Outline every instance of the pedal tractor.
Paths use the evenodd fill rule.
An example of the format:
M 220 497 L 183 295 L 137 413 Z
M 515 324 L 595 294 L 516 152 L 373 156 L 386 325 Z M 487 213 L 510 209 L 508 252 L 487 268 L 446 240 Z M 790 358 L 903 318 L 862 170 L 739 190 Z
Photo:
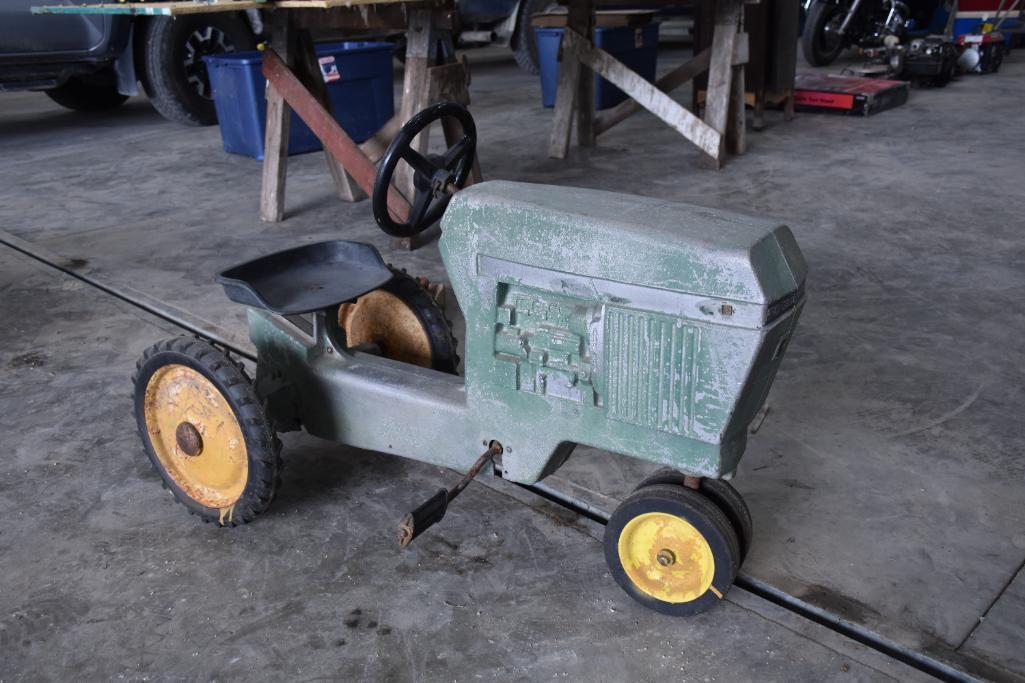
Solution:
M 468 473 L 452 490 L 441 490 L 402 520 L 398 537 L 403 546 L 443 517 L 447 504 L 488 464 L 512 482 L 531 484 L 553 473 L 579 443 L 668 466 L 643 483 L 617 507 L 605 530 L 605 556 L 614 578 L 636 601 L 666 614 L 691 615 L 711 607 L 727 594 L 751 541 L 751 519 L 744 501 L 729 483 L 745 448 L 749 425 L 765 399 L 804 304 L 805 262 L 789 228 L 769 220 L 668 201 L 592 190 L 497 181 L 463 187 L 475 153 L 476 129 L 466 109 L 444 102 L 411 118 L 381 160 L 374 193 L 375 218 L 390 235 L 412 235 L 443 216 L 439 251 L 466 323 L 464 374 L 457 375 L 456 343 L 442 309 L 421 282 L 385 264 L 374 246 L 344 240 L 319 243 L 274 254 L 228 269 L 219 278 L 231 300 L 247 305 L 250 335 L 259 355 L 252 383 L 240 363 L 206 341 L 183 337 L 159 343 L 143 354 L 134 377 L 136 418 L 149 459 L 177 500 L 203 519 L 230 526 L 250 521 L 269 506 L 279 485 L 280 444 L 275 431 L 299 430 L 356 447 L 412 458 Z M 417 132 L 444 115 L 459 120 L 464 135 L 443 155 L 420 155 L 409 147 Z M 404 221 L 388 213 L 387 192 L 399 159 L 414 167 L 417 194 Z

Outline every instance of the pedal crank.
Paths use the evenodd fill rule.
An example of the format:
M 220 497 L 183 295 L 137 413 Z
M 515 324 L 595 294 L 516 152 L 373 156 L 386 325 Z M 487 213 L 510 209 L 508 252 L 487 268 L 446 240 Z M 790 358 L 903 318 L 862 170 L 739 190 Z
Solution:
M 456 498 L 492 459 L 503 452 L 502 445 L 496 441 L 491 441 L 488 449 L 478 459 L 470 469 L 456 485 L 451 490 L 440 489 L 429 499 L 404 517 L 399 526 L 398 533 L 399 546 L 406 547 L 420 534 L 443 518 L 449 503 Z

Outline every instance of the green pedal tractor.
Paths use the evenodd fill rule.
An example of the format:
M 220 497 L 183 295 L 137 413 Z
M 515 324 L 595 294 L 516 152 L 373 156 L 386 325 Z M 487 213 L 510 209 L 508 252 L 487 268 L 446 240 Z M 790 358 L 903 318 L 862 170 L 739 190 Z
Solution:
M 483 182 L 463 189 L 475 153 L 476 131 L 466 109 L 447 102 L 425 110 L 409 121 L 381 161 L 374 194 L 375 219 L 387 233 L 408 237 L 441 218 L 440 254 L 466 324 L 465 358 L 461 377 L 450 324 L 425 284 L 386 265 L 374 246 L 348 241 L 323 242 L 278 253 L 226 270 L 219 278 L 231 300 L 247 305 L 250 335 L 258 353 L 254 382 L 230 356 L 203 340 L 182 337 L 159 343 L 143 354 L 134 377 L 136 418 L 148 456 L 176 499 L 206 520 L 232 525 L 249 522 L 272 503 L 279 480 L 280 445 L 275 432 L 295 429 L 363 449 L 412 458 L 467 473 L 452 490 L 441 490 L 401 521 L 398 540 L 404 545 L 442 517 L 449 502 L 486 466 L 515 482 L 531 485 L 555 471 L 579 444 L 665 465 L 619 505 L 606 526 L 605 555 L 615 580 L 638 602 L 664 613 L 689 616 L 711 607 L 728 592 L 751 540 L 751 515 L 729 482 L 745 449 L 749 425 L 765 400 L 804 303 L 805 262 L 789 228 L 776 222 L 692 205 L 606 192 L 501 181 Z M 420 129 L 446 115 L 460 122 L 464 136 L 443 155 L 420 155 L 409 145 Z M 400 158 L 414 168 L 416 195 L 402 221 L 389 212 L 386 193 Z

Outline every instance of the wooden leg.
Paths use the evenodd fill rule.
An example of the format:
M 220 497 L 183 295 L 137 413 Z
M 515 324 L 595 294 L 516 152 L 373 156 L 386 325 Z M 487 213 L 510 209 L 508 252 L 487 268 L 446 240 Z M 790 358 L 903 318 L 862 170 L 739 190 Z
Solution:
M 388 146 L 397 134 L 404 122 L 400 120 L 401 113 L 397 113 L 386 123 L 370 138 L 360 144 L 360 149 L 372 162 L 376 163 L 382 157 Z
M 719 0 L 715 10 L 716 17 L 713 35 L 704 120 L 709 126 L 723 134 L 726 130 L 731 96 L 731 84 L 734 69 L 732 65 L 734 49 L 738 31 L 742 4 L 741 0 Z M 720 168 L 725 147 L 725 134 L 720 139 L 719 153 L 715 156 L 708 155 L 707 164 L 716 169 Z
M 269 222 L 280 222 L 284 216 L 284 204 L 287 167 L 290 114 L 290 109 L 282 97 L 273 86 L 268 85 L 266 92 L 267 110 L 260 204 L 260 219 Z M 291 14 L 287 13 L 276 21 L 272 28 L 271 44 L 286 64 L 294 61 L 294 51 L 292 43 L 292 33 L 288 18 Z
M 559 71 L 554 116 L 550 137 L 548 154 L 550 158 L 565 159 L 567 155 L 572 132 L 572 124 L 573 114 L 576 107 L 580 89 L 579 84 L 581 69 L 580 63 L 570 51 L 560 49 Z
M 592 72 L 581 64 L 572 51 L 567 49 L 564 41 L 559 50 L 559 74 L 553 123 L 549 145 L 549 157 L 560 159 L 566 158 L 572 133 L 574 112 L 576 113 L 578 145 L 588 147 L 593 146 L 596 135 L 594 125 L 594 89 Z M 591 41 L 594 16 L 593 0 L 569 0 L 567 26 Z
M 470 102 L 468 87 L 470 81 L 469 72 L 469 65 L 464 56 L 463 60 L 432 67 L 428 70 L 430 81 L 430 102 L 450 101 L 469 106 Z M 446 144 L 448 148 L 457 143 L 462 136 L 461 127 L 452 119 L 446 118 L 441 121 Z M 475 156 L 467 184 L 480 183 L 482 179 L 479 163 L 479 158 Z
M 579 71 L 577 82 L 578 91 L 576 100 L 577 120 L 577 142 L 580 147 L 591 147 L 595 145 L 596 135 L 594 124 L 595 113 L 594 102 L 594 73 L 586 65 L 581 65 Z M 572 29 L 589 40 L 593 40 L 593 28 L 595 21 L 594 9 L 592 0 L 583 0 L 572 4 L 569 8 L 567 19 L 567 27 Z
M 468 85 L 469 81 L 468 62 L 456 62 L 454 45 L 450 31 L 440 28 L 436 19 L 438 10 L 415 10 L 410 13 L 402 104 L 399 126 L 435 101 L 450 100 L 469 105 Z M 395 169 L 396 187 L 412 201 L 415 193 L 413 170 L 404 164 Z M 392 239 L 393 247 L 411 250 L 416 249 L 424 243 L 424 235 Z M 417 136 L 411 147 L 422 154 L 427 154 L 429 147 L 430 126 Z M 479 182 L 480 176 L 479 166 L 475 158 L 470 182 Z M 449 129 L 443 120 L 446 138 L 460 135 L 453 129 Z
M 411 118 L 429 104 L 428 58 L 412 56 L 407 52 L 405 66 L 401 119 L 403 125 Z M 396 168 L 395 179 L 396 186 L 403 195 L 412 201 L 413 187 L 413 173 L 411 168 L 403 163 Z M 430 128 L 428 127 L 415 138 L 410 148 L 424 154 L 429 144 Z M 412 48 L 414 43 L 410 42 L 407 47 Z
M 795 112 L 795 102 L 793 88 L 787 91 L 784 102 L 784 121 L 790 121 L 794 118 Z
M 458 142 L 462 136 L 462 130 L 456 121 L 446 118 L 442 120 L 442 124 L 446 145 L 450 147 Z M 479 162 L 479 157 L 475 155 L 473 161 L 472 167 L 466 184 L 467 186 L 481 182 L 483 179 L 481 173 Z
M 297 57 L 296 74 L 314 97 L 327 111 L 332 113 L 332 106 L 316 55 L 312 38 L 309 31 L 305 29 L 298 32 L 296 41 Z M 326 163 L 333 180 L 337 195 L 344 201 L 354 202 L 366 198 L 366 194 L 345 171 L 344 166 L 325 149 Z
M 437 45 L 439 37 L 431 10 L 415 10 L 410 12 L 407 34 L 407 44 L 404 74 L 402 103 L 400 109 L 400 126 L 430 103 L 430 86 L 429 69 L 432 59 L 436 57 Z M 400 164 L 396 169 L 394 182 L 397 189 L 412 203 L 415 191 L 414 184 L 414 173 L 408 165 Z M 421 246 L 418 236 L 407 238 L 393 238 L 392 243 L 393 247 L 406 250 L 413 250 Z M 420 133 L 410 147 L 422 154 L 428 149 L 430 131 L 429 127 Z
M 764 121 L 765 99 L 764 94 L 760 96 L 756 94 L 755 99 L 752 127 L 754 131 L 760 131 L 764 129 L 765 125 Z
M 727 127 L 726 142 L 727 150 L 732 154 L 744 154 L 746 150 L 746 113 L 745 90 L 745 79 L 744 66 L 733 66 L 733 80 L 732 84 L 730 108 Z
M 429 99 L 429 62 L 436 38 L 432 13 L 428 10 L 416 10 L 411 12 L 407 34 L 407 44 L 402 101 L 400 109 L 400 125 L 404 125 L 414 115 L 428 105 Z M 413 189 L 413 170 L 403 164 L 396 169 L 395 180 L 396 186 L 408 199 L 412 199 Z M 422 132 L 413 142 L 412 148 L 421 153 L 425 151 L 429 142 L 429 129 Z
M 596 140 L 596 134 L 593 123 L 595 117 L 594 84 L 594 75 L 592 71 L 581 64 L 578 80 L 577 109 L 577 144 L 582 147 L 593 147 Z

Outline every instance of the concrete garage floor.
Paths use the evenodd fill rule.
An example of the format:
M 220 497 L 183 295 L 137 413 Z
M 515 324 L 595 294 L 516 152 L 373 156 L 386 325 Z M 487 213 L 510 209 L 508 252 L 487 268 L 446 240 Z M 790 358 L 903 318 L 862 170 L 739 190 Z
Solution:
M 645 680 L 657 674 L 675 680 L 825 680 L 922 679 L 928 677 L 735 588 L 722 608 L 692 620 L 680 621 L 649 613 L 621 592 L 604 569 L 600 527 L 501 480 L 470 486 L 438 527 L 402 551 L 394 540 L 396 523 L 412 501 L 453 481 L 452 472 L 411 461 L 348 449 L 294 433 L 285 437 L 286 466 L 283 489 L 272 510 L 250 526 L 229 530 L 196 521 L 161 490 L 134 433 L 128 381 L 136 356 L 156 340 L 182 331 L 20 254 L 1 251 L 0 278 L 7 323 L 0 330 L 0 364 L 5 400 L 0 422 L 6 456 L 0 468 L 0 545 L 4 574 L 0 595 L 0 680 L 150 678 L 164 680 L 221 678 L 367 680 Z
M 752 440 L 735 482 L 752 508 L 757 534 L 740 583 L 723 608 L 695 620 L 673 621 L 642 611 L 617 592 L 600 559 L 600 527 L 495 479 L 471 488 L 429 542 L 400 554 L 392 545 L 392 526 L 407 506 L 453 474 L 297 437 L 286 441 L 286 486 L 273 512 L 248 528 L 225 533 L 196 523 L 162 494 L 133 433 L 127 378 L 138 352 L 174 330 L 127 303 L 15 252 L 13 246 L 246 349 L 243 310 L 227 302 L 211 279 L 226 264 L 299 243 L 339 237 L 372 241 L 394 263 L 434 279 L 444 278 L 434 244 L 414 253 L 394 251 L 373 224 L 368 202 L 346 206 L 333 198 L 321 154 L 292 158 L 286 222 L 269 226 L 258 221 L 259 163 L 221 152 L 217 130 L 183 129 L 163 121 L 140 99 L 105 117 L 69 114 L 37 94 L 5 95 L 0 117 L 1 308 L 8 323 L 0 353 L 4 408 L 0 433 L 11 459 L 2 467 L 4 579 L 0 595 L 1 678 L 21 672 L 227 676 L 250 665 L 303 674 L 411 678 L 491 676 L 647 677 L 669 670 L 674 678 L 907 677 L 916 672 L 758 597 L 768 595 L 935 670 L 999 679 L 1025 679 L 1025 469 L 1020 458 L 1025 442 L 1010 414 L 1022 398 L 1025 271 L 1016 197 L 1024 165 L 1018 140 L 1025 62 L 1014 53 L 996 76 L 966 77 L 942 90 L 914 90 L 907 106 L 864 120 L 806 113 L 787 125 L 771 114 L 767 131 L 749 134 L 750 152 L 716 173 L 695 169 L 696 153 L 656 120 L 641 114 L 562 163 L 544 157 L 550 113 L 540 107 L 537 84 L 508 62 L 476 64 L 472 91 L 486 177 L 611 189 L 779 216 L 793 228 L 811 267 L 808 304 L 769 402 L 770 414 Z M 646 470 L 628 459 L 583 449 L 546 485 L 607 513 Z M 344 626 L 355 608 L 381 630 Z

